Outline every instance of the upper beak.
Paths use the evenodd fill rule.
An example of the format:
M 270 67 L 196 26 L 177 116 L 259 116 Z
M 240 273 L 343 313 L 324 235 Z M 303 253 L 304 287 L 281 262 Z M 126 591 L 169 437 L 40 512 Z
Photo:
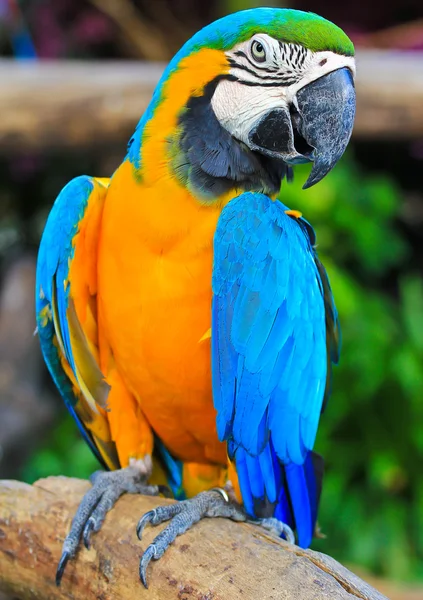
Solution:
M 355 90 L 351 71 L 345 67 L 332 72 L 312 82 L 299 90 L 296 96 L 295 108 L 289 112 L 287 108 L 274 109 L 265 114 L 250 132 L 249 138 L 252 148 L 282 159 L 291 164 L 310 161 L 314 163 L 309 176 L 303 187 L 308 188 L 321 180 L 334 166 L 344 153 L 352 133 L 355 114 Z
M 299 116 L 299 131 L 309 145 L 315 149 L 312 154 L 313 166 L 309 176 L 303 187 L 308 188 L 321 180 L 334 166 L 344 153 L 352 133 L 355 114 L 355 90 L 351 71 L 345 67 L 320 78 L 301 89 L 297 94 L 297 100 Z

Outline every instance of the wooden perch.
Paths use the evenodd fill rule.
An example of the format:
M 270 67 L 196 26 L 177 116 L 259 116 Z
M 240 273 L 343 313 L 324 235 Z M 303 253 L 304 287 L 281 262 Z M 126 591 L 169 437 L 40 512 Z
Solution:
M 149 600 L 312 600 L 335 600 L 340 599 L 387 600 L 383 595 L 328 556 L 296 547 L 269 535 L 257 527 L 221 519 L 205 519 L 179 538 L 159 561 L 150 563 L 148 572 L 150 587 L 145 591 L 138 579 L 139 556 L 160 529 L 147 527 L 142 543 L 137 540 L 135 529 L 139 517 L 159 503 L 170 502 L 164 499 L 128 495 L 121 498 L 107 518 L 101 531 L 93 535 L 91 551 L 82 549 L 68 566 L 60 588 L 55 588 L 54 577 L 63 541 L 78 503 L 89 484 L 83 481 L 57 477 L 40 480 L 33 486 L 13 481 L 0 481 L 0 590 L 11 594 L 15 600 L 38 599 L 47 600 L 55 598 L 93 600 L 145 598 Z
M 74 62 L 70 61 L 21 63 L 4 60 L 0 62 L 0 80 L 4 83 L 0 88 L 0 152 L 45 150 L 96 147 L 109 143 L 119 143 L 124 147 L 151 98 L 153 91 L 164 68 L 164 64 L 139 62 Z M 423 80 L 422 57 L 418 54 L 383 51 L 360 51 L 357 55 L 357 118 L 354 132 L 355 138 L 394 139 L 417 138 L 423 136 Z

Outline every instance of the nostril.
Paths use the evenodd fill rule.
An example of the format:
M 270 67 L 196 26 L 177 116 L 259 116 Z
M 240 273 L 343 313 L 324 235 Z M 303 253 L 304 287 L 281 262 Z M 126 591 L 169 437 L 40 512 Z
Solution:
M 321 66 L 321 67 L 325 65 L 327 63 L 327 59 L 325 59 L 327 58 L 323 59 L 319 62 L 319 66 Z

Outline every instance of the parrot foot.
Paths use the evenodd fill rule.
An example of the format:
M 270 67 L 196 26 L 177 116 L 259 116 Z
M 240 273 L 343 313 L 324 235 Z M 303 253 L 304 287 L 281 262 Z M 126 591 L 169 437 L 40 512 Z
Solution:
M 149 523 L 154 526 L 170 520 L 169 524 L 153 541 L 147 548 L 141 558 L 140 565 L 140 578 L 145 587 L 148 588 L 146 572 L 151 559 L 158 560 L 164 553 L 177 536 L 182 534 L 192 527 L 195 523 L 206 517 L 223 517 L 232 519 L 236 521 L 246 521 L 247 517 L 243 508 L 239 505 L 230 501 L 225 489 L 216 488 L 209 491 L 203 492 L 191 499 L 182 501 L 166 506 L 160 506 L 146 513 L 140 520 L 137 527 L 137 534 L 140 540 L 145 526 Z
M 248 518 L 247 522 L 261 527 L 267 531 L 270 532 L 277 537 L 282 537 L 291 544 L 295 544 L 295 536 L 292 530 L 288 525 L 277 519 L 273 517 L 269 518 L 265 518 L 254 520 Z
M 151 486 L 146 483 L 151 474 L 152 466 L 150 455 L 143 460 L 133 460 L 128 467 L 115 471 L 107 472 L 97 471 L 89 478 L 93 486 L 84 496 L 73 519 L 70 531 L 65 539 L 62 550 L 62 555 L 57 568 L 56 577 L 56 586 L 60 585 L 68 561 L 75 556 L 81 537 L 86 548 L 89 549 L 91 533 L 99 530 L 108 512 L 114 505 L 120 496 L 125 493 L 151 495 L 157 495 L 162 491 L 159 486 Z
M 150 561 L 160 559 L 174 539 L 188 530 L 197 522 L 206 517 L 222 517 L 241 522 L 251 522 L 273 532 L 278 536 L 283 535 L 289 542 L 294 543 L 294 534 L 288 526 L 274 518 L 250 520 L 242 507 L 236 503 L 235 498 L 230 498 L 231 486 L 226 489 L 217 488 L 203 492 L 191 499 L 166 506 L 160 506 L 146 513 L 140 520 L 137 527 L 137 534 L 140 540 L 145 527 L 148 523 L 154 526 L 170 520 L 169 525 L 155 538 L 142 555 L 140 563 L 140 578 L 145 587 L 148 588 L 146 572 Z

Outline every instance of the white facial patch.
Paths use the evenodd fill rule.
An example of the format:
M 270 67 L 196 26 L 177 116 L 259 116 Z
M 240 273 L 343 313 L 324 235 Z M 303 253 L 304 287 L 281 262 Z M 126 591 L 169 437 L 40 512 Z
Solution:
M 226 53 L 231 68 L 229 74 L 232 79 L 223 79 L 218 84 L 211 100 L 213 110 L 221 125 L 235 137 L 248 145 L 248 134 L 263 114 L 275 108 L 285 108 L 292 103 L 296 107 L 296 95 L 299 90 L 313 81 L 338 69 L 348 67 L 355 77 L 355 58 L 340 55 L 330 51 L 313 52 L 300 45 L 281 42 L 265 34 L 256 34 L 250 40 L 240 43 Z
M 287 104 L 284 94 L 284 89 L 274 87 L 270 88 L 252 87 L 244 85 L 237 81 L 223 80 L 218 84 L 211 101 L 211 105 L 216 116 L 220 123 L 232 136 L 248 145 L 249 145 L 248 136 L 255 123 L 259 120 L 261 115 L 276 107 L 280 107 Z

